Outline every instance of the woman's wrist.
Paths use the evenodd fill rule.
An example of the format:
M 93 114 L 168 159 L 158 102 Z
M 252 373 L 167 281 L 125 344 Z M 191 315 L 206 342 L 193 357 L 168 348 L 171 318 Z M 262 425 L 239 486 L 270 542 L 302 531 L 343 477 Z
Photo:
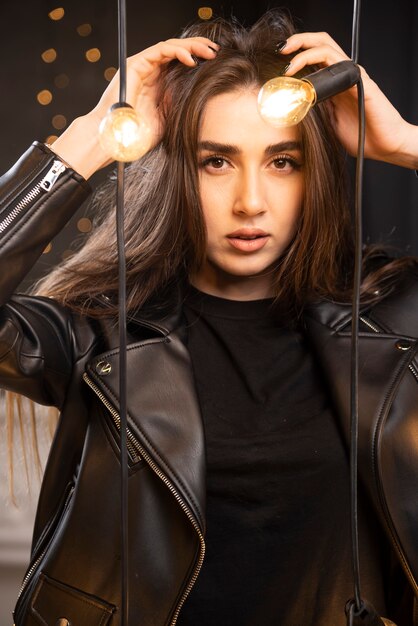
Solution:
M 99 143 L 99 136 L 98 129 L 100 121 L 92 112 L 86 115 L 76 118 L 64 133 L 54 141 L 51 147 L 52 151 L 65 162 L 69 164 L 73 169 L 87 179 L 98 170 L 106 165 L 110 162 L 103 151 Z
M 411 169 L 418 170 L 418 126 L 406 122 L 403 131 L 403 138 L 401 141 L 398 151 L 385 160 L 393 164 Z

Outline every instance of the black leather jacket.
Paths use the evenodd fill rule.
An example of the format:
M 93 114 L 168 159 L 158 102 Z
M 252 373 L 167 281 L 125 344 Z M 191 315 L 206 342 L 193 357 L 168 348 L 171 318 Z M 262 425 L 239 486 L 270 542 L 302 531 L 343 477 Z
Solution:
M 15 611 L 15 626 L 56 625 L 62 617 L 75 626 L 119 626 L 120 586 L 120 488 L 118 450 L 118 337 L 112 321 L 96 321 L 76 315 L 49 298 L 10 295 L 52 238 L 64 225 L 90 191 L 85 181 L 68 167 L 63 169 L 57 158 L 42 144 L 35 144 L 1 180 L 0 199 L 1 310 L 0 329 L 0 379 L 3 387 L 23 394 L 40 403 L 56 406 L 62 411 L 42 485 L 33 538 L 32 559 Z M 163 320 L 137 316 L 129 322 L 128 373 L 130 532 L 130 623 L 136 626 L 172 626 L 199 572 L 205 552 L 205 469 L 203 432 L 179 307 Z M 397 291 L 363 312 L 360 339 L 360 473 L 414 594 L 418 592 L 418 363 L 416 359 L 418 328 L 418 288 L 413 277 L 404 277 Z M 324 370 L 347 441 L 349 431 L 349 387 L 350 307 L 326 302 L 310 308 L 304 319 L 318 361 Z

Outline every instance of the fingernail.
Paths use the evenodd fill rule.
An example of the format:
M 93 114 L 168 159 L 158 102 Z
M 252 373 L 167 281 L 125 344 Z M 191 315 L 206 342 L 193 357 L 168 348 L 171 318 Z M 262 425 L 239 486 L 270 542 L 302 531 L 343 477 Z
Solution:
M 283 69 L 282 72 L 284 74 L 288 71 L 291 65 L 290 61 Z
M 218 50 L 217 50 L 211 46 L 207 46 L 216 54 L 217 54 Z
M 287 40 L 283 40 L 285 41 L 279 41 L 276 45 L 274 51 L 276 54 L 281 52 L 286 46 L 287 44 Z

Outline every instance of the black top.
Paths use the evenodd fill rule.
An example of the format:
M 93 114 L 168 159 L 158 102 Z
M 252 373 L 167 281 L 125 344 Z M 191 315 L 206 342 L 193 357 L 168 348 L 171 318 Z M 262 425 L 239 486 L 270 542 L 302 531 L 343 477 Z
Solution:
M 284 326 L 272 310 L 272 300 L 243 302 L 226 300 L 192 290 L 184 306 L 188 329 L 188 342 L 205 430 L 207 462 L 207 552 L 201 572 L 180 614 L 177 626 L 345 626 L 344 604 L 353 594 L 350 548 L 349 491 L 348 456 L 318 369 L 302 333 Z M 384 594 L 388 550 L 376 519 L 365 497 L 360 497 L 360 542 L 362 549 L 361 569 L 363 594 L 383 615 L 387 615 Z

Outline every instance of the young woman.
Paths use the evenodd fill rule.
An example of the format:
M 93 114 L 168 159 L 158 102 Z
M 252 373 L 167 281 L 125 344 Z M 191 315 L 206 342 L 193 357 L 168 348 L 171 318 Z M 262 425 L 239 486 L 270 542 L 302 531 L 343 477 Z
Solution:
M 352 596 L 347 455 L 350 305 L 353 249 L 341 146 L 353 153 L 356 147 L 357 121 L 355 89 L 316 107 L 298 127 L 272 129 L 258 115 L 256 104 L 259 86 L 278 73 L 296 74 L 315 64 L 328 65 L 348 57 L 326 33 L 295 33 L 287 17 L 273 11 L 248 31 L 230 22 L 216 21 L 191 27 L 182 39 L 158 43 L 128 60 L 128 99 L 152 124 L 153 146 L 149 153 L 129 168 L 126 223 L 129 321 L 128 388 L 130 479 L 130 625 L 337 626 L 345 624 L 344 604 Z M 108 161 L 98 145 L 97 126 L 117 96 L 117 76 L 92 112 L 76 120 L 51 148 L 36 143 L 2 179 L 0 219 L 2 271 L 1 379 L 3 387 L 60 409 L 61 416 L 47 465 L 35 524 L 32 558 L 15 610 L 15 626 L 54 625 L 120 625 L 120 560 L 118 426 L 117 266 L 113 210 L 107 205 L 88 243 L 41 284 L 38 296 L 11 295 L 20 280 L 90 191 L 85 179 Z M 414 262 L 390 262 L 383 254 L 369 253 L 365 261 L 360 358 L 360 537 L 363 592 L 381 614 L 404 626 L 413 625 L 413 598 L 418 574 L 416 412 L 418 368 L 414 360 L 418 330 L 414 306 L 418 301 Z M 418 129 L 404 121 L 362 69 L 367 98 L 367 157 L 418 168 Z M 111 194 L 102 192 L 103 205 L 111 204 Z

